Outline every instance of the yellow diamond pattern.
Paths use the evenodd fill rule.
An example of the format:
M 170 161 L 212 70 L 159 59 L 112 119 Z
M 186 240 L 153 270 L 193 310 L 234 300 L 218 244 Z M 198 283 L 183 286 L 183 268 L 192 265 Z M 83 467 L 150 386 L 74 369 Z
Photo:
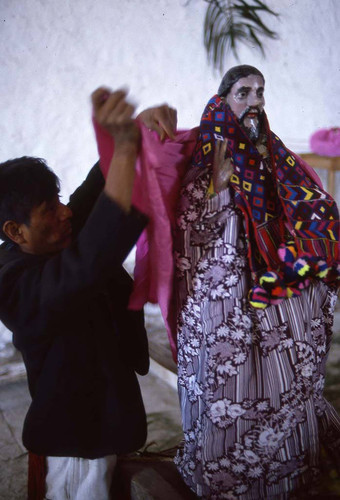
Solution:
M 209 143 L 203 146 L 203 151 L 204 155 L 208 154 L 211 150 L 212 149 L 211 144 L 212 143 Z
M 287 160 L 287 162 L 290 166 L 294 166 L 295 164 L 295 160 L 290 156 L 288 156 L 286 162 Z

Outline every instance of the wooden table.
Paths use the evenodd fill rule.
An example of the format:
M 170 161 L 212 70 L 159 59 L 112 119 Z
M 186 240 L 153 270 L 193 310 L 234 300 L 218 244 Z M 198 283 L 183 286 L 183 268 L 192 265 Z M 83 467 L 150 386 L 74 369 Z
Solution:
M 316 154 L 312 153 L 306 153 L 298 155 L 312 167 L 316 169 L 320 169 L 327 170 L 327 192 L 335 199 L 336 181 L 336 172 L 340 170 L 340 156 L 333 157 L 325 156 L 320 156 Z

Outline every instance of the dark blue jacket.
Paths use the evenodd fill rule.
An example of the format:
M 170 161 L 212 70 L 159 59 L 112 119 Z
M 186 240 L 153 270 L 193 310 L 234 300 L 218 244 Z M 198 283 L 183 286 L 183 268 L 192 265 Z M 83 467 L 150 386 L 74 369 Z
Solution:
M 133 210 L 127 215 L 102 192 L 104 182 L 97 164 L 82 185 L 71 197 L 69 205 L 73 212 L 74 242 L 70 247 L 51 257 L 44 257 L 23 253 L 14 245 L 3 244 L 0 251 L 0 318 L 13 333 L 13 343 L 22 354 L 26 368 L 32 401 L 24 423 L 23 442 L 27 449 L 39 455 L 96 458 L 110 454 L 130 452 L 142 446 L 146 438 L 146 421 L 144 408 L 135 371 L 144 374 L 148 372 L 149 360 L 143 313 L 126 310 L 133 281 L 122 267 L 122 263 L 134 245 L 146 223 L 145 217 Z

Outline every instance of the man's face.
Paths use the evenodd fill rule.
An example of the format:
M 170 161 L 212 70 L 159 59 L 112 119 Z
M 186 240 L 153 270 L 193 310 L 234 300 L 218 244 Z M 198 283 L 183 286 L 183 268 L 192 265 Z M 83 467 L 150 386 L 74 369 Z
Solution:
M 225 100 L 238 119 L 241 125 L 245 130 L 251 140 L 255 141 L 258 139 L 260 131 L 260 118 L 265 104 L 264 95 L 264 83 L 262 77 L 258 75 L 249 75 L 249 76 L 241 78 L 232 86 Z
M 24 243 L 19 245 L 24 252 L 41 255 L 47 255 L 56 253 L 65 248 L 71 243 L 72 235 L 72 231 L 71 222 L 72 212 L 68 207 L 61 203 L 58 195 L 48 202 L 44 202 L 40 205 L 32 209 L 30 217 L 30 225 L 21 224 L 20 229 L 24 238 Z

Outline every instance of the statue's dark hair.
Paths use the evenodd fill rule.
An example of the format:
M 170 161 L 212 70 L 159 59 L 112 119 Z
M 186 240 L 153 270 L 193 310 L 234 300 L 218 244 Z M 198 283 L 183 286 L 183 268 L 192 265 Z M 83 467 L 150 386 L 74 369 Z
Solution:
M 23 223 L 29 225 L 31 212 L 33 208 L 38 206 L 45 201 L 50 201 L 59 193 L 60 187 L 59 179 L 41 158 L 27 157 L 22 157 L 9 160 L 0 164 L 0 238 L 6 241 L 11 241 L 2 230 L 5 221 L 12 220 L 20 224 Z
M 228 94 L 232 86 L 240 79 L 254 74 L 262 77 L 264 83 L 265 81 L 263 75 L 258 69 L 252 66 L 248 65 L 240 65 L 231 68 L 227 72 L 222 79 L 221 83 L 218 90 L 218 95 L 221 97 L 226 97 Z

